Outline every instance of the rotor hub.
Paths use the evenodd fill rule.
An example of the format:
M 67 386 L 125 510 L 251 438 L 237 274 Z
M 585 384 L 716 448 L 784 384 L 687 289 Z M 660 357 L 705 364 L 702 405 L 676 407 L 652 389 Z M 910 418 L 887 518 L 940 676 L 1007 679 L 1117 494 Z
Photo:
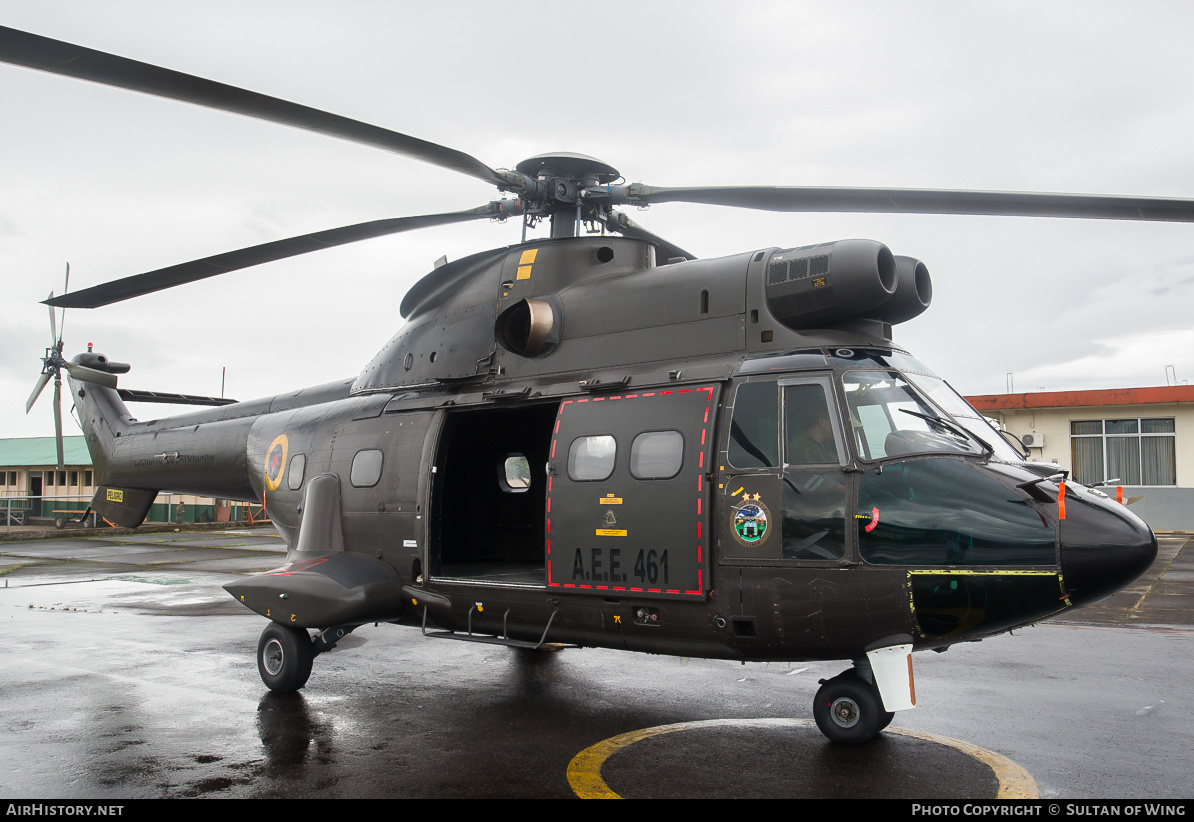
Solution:
M 531 178 L 554 177 L 565 178 L 577 184 L 609 184 L 620 178 L 620 173 L 613 167 L 593 157 L 581 154 L 560 152 L 537 155 L 524 160 L 515 167 L 518 172 Z

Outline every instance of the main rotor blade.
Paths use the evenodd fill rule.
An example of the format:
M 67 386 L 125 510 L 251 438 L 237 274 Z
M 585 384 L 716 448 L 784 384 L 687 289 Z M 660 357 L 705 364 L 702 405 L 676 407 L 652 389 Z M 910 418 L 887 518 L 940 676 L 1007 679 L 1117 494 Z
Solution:
M 118 386 L 118 379 L 116 375 L 83 366 L 73 362 L 67 363 L 66 368 L 69 374 L 73 379 L 114 389 Z
M 49 314 L 51 329 L 51 347 L 56 346 L 58 337 L 56 326 L 55 314 L 53 306 L 50 306 L 49 310 Z M 53 300 L 55 292 L 51 291 L 47 299 L 46 304 Z
M 903 213 L 1054 217 L 1154 221 L 1194 222 L 1194 200 L 1116 196 L 1018 192 L 877 188 L 783 187 L 657 187 L 635 184 L 624 189 L 625 202 L 643 204 L 667 202 L 686 202 L 785 212 Z M 614 202 L 624 201 L 619 195 Z
M 400 154 L 463 173 L 496 185 L 503 181 L 496 171 L 463 152 L 403 134 L 298 104 L 176 71 L 6 27 L 0 27 L 0 61 L 56 74 L 202 106 L 316 132 Z
M 337 228 L 258 245 L 115 280 L 45 301 L 48 305 L 75 308 L 94 308 L 240 269 L 345 244 L 411 230 L 479 219 L 509 216 L 515 212 L 518 200 L 496 200 L 486 205 L 466 211 L 386 219 Z
M 62 429 L 61 400 L 61 378 L 55 380 L 54 399 L 54 410 L 55 436 L 57 452 L 57 466 L 59 470 L 64 470 L 64 453 Z
M 26 403 L 26 413 L 28 414 L 49 381 L 52 375 L 49 371 L 41 374 L 35 386 Z
M 611 212 L 611 223 L 608 227 L 612 230 L 619 231 L 625 236 L 642 239 L 656 245 L 665 262 L 678 257 L 682 257 L 689 260 L 697 259 L 694 255 L 650 232 L 621 212 Z

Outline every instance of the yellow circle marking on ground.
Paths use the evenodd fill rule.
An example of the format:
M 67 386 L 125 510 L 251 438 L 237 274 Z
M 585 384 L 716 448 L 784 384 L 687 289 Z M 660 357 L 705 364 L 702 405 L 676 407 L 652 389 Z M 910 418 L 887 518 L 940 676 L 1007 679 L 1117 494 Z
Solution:
M 619 751 L 637 742 L 654 737 L 686 730 L 715 727 L 768 727 L 815 726 L 814 721 L 805 719 L 759 718 L 755 719 L 720 719 L 688 722 L 657 726 L 626 733 L 607 739 L 581 751 L 570 763 L 567 770 L 568 781 L 578 797 L 588 799 L 616 799 L 623 798 L 610 788 L 601 776 L 601 768 L 607 759 Z M 965 742 L 924 732 L 890 727 L 884 732 L 922 740 L 951 747 L 988 765 L 993 771 L 999 783 L 998 799 L 1039 799 L 1036 782 L 1023 768 L 1004 756 Z

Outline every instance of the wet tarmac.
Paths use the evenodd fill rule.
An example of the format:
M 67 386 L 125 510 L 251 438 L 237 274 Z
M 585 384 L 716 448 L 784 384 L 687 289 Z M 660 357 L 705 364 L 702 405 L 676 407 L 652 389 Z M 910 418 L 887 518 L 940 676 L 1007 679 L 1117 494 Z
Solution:
M 1194 794 L 1189 751 L 1194 750 L 1194 610 L 1194 549 L 1186 550 L 1187 535 L 1164 536 L 1155 568 L 1130 590 L 1072 617 L 1085 622 L 1053 623 L 915 658 L 919 708 L 898 714 L 891 729 L 870 746 L 848 747 L 829 744 L 810 721 L 817 679 L 837 674 L 847 663 L 738 664 L 590 650 L 539 653 L 424 639 L 416 629 L 364 626 L 316 661 L 313 676 L 301 695 L 273 696 L 261 685 L 253 654 L 265 620 L 243 609 L 219 587 L 230 578 L 279 565 L 284 548 L 271 529 L 221 532 L 109 535 L 58 534 L 49 539 L 0 544 L 0 620 L 5 629 L 0 668 L 0 794 L 7 796 L 108 799 L 154 797 L 571 797 L 603 790 L 626 797 L 827 797 L 988 798 L 1002 794 L 1056 798 L 1183 798 Z

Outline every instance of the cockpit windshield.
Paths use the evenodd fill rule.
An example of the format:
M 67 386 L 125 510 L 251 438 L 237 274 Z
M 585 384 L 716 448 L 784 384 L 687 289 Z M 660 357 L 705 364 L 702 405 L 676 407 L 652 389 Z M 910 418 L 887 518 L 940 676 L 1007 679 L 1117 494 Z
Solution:
M 968 403 L 950 386 L 938 377 L 920 373 L 908 372 L 905 377 L 909 380 L 969 433 L 985 443 L 991 450 L 995 459 L 1007 462 L 1023 462 L 1024 456 L 1019 453 Z
M 842 377 L 855 444 L 862 459 L 875 460 L 915 453 L 947 452 L 978 455 L 991 452 L 992 446 L 941 413 L 926 400 L 907 376 L 895 371 L 847 371 Z M 941 387 L 950 390 L 942 381 Z

